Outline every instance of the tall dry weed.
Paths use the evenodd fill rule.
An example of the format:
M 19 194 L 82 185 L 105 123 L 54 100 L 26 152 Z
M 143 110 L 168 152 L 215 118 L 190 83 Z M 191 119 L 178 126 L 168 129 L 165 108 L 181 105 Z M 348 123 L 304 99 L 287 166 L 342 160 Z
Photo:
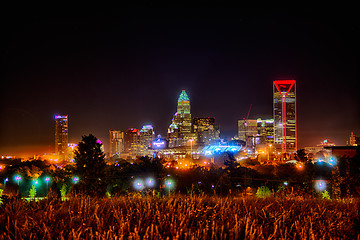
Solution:
M 201 196 L 191 196 L 177 195 L 165 198 L 150 197 L 140 197 L 135 195 L 130 197 L 102 198 L 93 198 L 81 196 L 75 196 L 65 201 L 54 199 L 28 202 L 18 199 L 0 207 L 0 239 L 168 239 L 284 239 L 341 239 L 345 237 L 349 239 L 360 238 L 359 221 L 359 202 L 355 200 L 349 201 L 329 201 L 317 199 L 282 199 L 270 198 L 260 199 L 251 197 L 237 198 L 233 197 Z

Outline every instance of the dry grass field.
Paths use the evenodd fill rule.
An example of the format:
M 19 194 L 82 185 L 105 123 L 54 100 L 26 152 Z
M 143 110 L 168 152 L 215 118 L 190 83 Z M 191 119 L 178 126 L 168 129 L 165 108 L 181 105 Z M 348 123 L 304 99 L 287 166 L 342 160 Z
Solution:
M 54 200 L 45 200 L 28 202 L 21 200 L 9 202 L 0 206 L 0 239 L 360 239 L 359 201 L 334 201 L 315 199 L 287 199 L 265 198 L 267 199 L 203 196 L 191 196 L 177 195 L 163 198 L 149 197 L 119 197 L 99 199 L 79 196 L 70 198 L 66 201 Z

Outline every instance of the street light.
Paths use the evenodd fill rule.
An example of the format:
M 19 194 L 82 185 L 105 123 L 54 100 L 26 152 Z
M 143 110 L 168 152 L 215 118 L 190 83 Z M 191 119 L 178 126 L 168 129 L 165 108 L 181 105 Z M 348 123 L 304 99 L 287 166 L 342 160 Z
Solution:
M 50 177 L 45 177 L 45 181 L 47 185 L 47 192 L 48 190 L 48 186 L 50 179 Z
M 144 182 L 140 179 L 135 179 L 134 183 L 133 184 L 134 189 L 138 191 L 140 191 L 144 189 Z
M 334 166 L 338 163 L 337 162 L 336 158 L 332 157 L 331 156 L 328 160 L 328 164 L 332 166 Z
M 16 175 L 15 178 L 15 179 L 18 183 L 18 186 L 21 180 L 22 179 L 20 175 Z
M 170 191 L 174 183 L 171 179 L 167 179 L 169 180 L 166 180 L 165 184 L 169 189 L 169 197 L 170 195 Z
M 74 184 L 77 184 L 79 181 L 79 177 L 73 177 L 72 182 L 73 180 Z
M 194 140 L 195 139 L 190 139 L 189 142 L 190 140 L 191 152 L 191 158 L 192 156 L 192 144 Z
M 151 188 L 155 186 L 155 180 L 151 178 L 147 178 L 146 181 L 146 183 L 147 187 Z
M 10 180 L 7 178 L 5 178 L 4 183 L 4 189 L 6 187 L 6 183 Z
M 268 156 L 268 160 L 270 160 L 270 155 L 272 144 L 269 144 Z
M 323 180 L 315 180 L 315 189 L 320 192 L 324 191 L 325 189 L 326 191 L 326 182 Z

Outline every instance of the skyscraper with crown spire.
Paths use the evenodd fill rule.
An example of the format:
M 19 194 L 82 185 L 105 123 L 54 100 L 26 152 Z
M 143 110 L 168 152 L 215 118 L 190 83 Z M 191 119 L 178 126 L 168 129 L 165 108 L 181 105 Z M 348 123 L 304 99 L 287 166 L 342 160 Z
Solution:
M 174 115 L 173 119 L 168 131 L 169 142 L 169 146 L 172 147 L 184 146 L 189 145 L 189 140 L 191 139 L 195 140 L 196 136 L 192 131 L 192 125 L 190 109 L 190 100 L 185 90 L 182 90 L 178 98 L 177 111 Z

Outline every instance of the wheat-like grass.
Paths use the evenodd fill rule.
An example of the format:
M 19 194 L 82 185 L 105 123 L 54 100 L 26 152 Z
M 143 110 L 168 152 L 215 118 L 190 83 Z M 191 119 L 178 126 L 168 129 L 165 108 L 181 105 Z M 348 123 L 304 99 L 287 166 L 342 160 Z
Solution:
M 81 196 L 73 197 L 66 201 L 54 200 L 44 200 L 36 202 L 26 202 L 22 200 L 16 200 L 1 207 L 0 214 L 0 239 L 7 239 L 353 239 L 360 238 L 359 221 L 359 201 L 333 201 L 314 199 L 283 199 L 269 198 L 263 199 L 208 196 L 194 196 L 177 195 L 165 198 L 147 197 L 120 197 L 99 199 Z

